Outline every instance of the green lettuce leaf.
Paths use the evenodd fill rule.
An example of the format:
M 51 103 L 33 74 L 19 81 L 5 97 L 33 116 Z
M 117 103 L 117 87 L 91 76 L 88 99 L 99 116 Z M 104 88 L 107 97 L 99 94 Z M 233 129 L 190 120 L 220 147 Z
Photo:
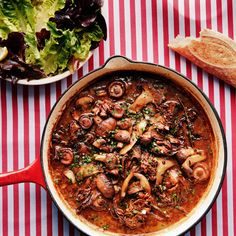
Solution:
M 75 47 L 77 40 L 74 31 L 67 30 L 63 31 L 59 29 L 56 28 L 56 24 L 52 22 L 48 22 L 48 29 L 50 30 L 51 34 L 49 40 L 47 41 L 46 42 L 45 46 L 41 52 L 40 50 L 41 63 L 41 67 L 44 71 L 47 74 L 51 74 L 57 72 L 61 72 L 66 68 L 71 55 L 71 51 L 73 47 Z
M 4 22 L 5 26 L 5 32 L 11 32 L 15 31 L 27 33 L 25 32 L 33 32 L 35 27 L 35 12 L 30 0 L 1 0 L 0 3 L 0 17 L 3 22 Z
M 61 72 L 68 67 L 68 63 L 72 56 L 76 59 L 81 61 L 85 60 L 88 56 L 91 47 L 92 41 L 99 42 L 103 38 L 103 34 L 101 28 L 96 25 L 92 27 L 89 27 L 89 29 L 63 30 L 56 28 L 56 24 L 53 22 L 48 22 L 47 27 L 51 32 L 50 39 L 46 43 L 44 49 L 40 51 L 41 65 L 41 69 L 43 69 L 46 74 L 52 74 L 57 72 Z
M 85 37 L 91 40 L 91 41 L 100 42 L 104 35 L 102 30 L 99 25 L 93 25 L 92 27 L 88 27 L 90 28 L 83 33 L 84 37 Z
M 11 31 L 7 25 L 6 26 L 4 21 L 0 19 L 0 38 L 5 39 L 7 39 L 8 35 Z
M 32 33 L 27 33 L 24 38 L 27 46 L 26 45 L 25 54 L 25 59 L 26 63 L 31 64 L 36 64 L 40 63 L 40 55 L 39 51 L 37 47 L 37 40 L 36 35 Z
M 68 66 L 69 62 L 72 58 L 81 61 L 85 60 L 88 57 L 90 49 L 94 42 L 100 42 L 104 35 L 102 30 L 97 23 L 85 28 L 84 27 L 64 30 L 56 28 L 56 23 L 49 21 L 49 18 L 54 16 L 56 11 L 64 8 L 66 0 L 8 0 L 0 0 L 0 37 L 3 39 L 7 39 L 9 32 L 24 32 L 25 48 L 25 63 L 38 66 L 48 75 L 63 72 Z M 44 48 L 39 51 L 37 44 L 36 32 L 38 32 L 43 28 L 47 28 L 50 32 L 50 38 L 46 40 Z
M 83 30 L 79 30 L 75 31 L 78 33 L 76 35 L 78 39 L 78 43 L 74 49 L 73 56 L 76 58 L 74 59 L 78 59 L 82 61 L 86 59 L 88 57 L 92 42 L 92 41 L 96 42 L 100 42 L 104 35 L 99 25 L 95 25 L 91 27 L 85 31 Z
M 37 48 L 37 41 L 35 33 L 35 10 L 30 0 L 0 0 L 0 38 L 7 39 L 9 32 L 23 32 L 25 35 L 24 39 L 26 44 L 25 55 L 25 59 L 26 63 L 30 64 L 34 64 L 38 61 L 40 56 L 39 52 Z
M 42 28 L 46 28 L 47 24 L 48 21 L 50 17 L 54 17 L 55 12 L 64 8 L 66 0 L 44 0 L 42 4 L 38 5 L 36 13 L 36 26 L 35 28 L 36 32 L 39 32 Z

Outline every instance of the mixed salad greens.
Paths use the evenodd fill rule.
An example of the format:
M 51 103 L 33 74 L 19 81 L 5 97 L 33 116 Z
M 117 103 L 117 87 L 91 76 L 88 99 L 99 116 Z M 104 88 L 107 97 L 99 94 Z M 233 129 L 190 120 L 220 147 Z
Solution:
M 106 39 L 107 30 L 105 20 L 101 13 L 101 8 L 103 4 L 103 0 L 0 0 L 0 78 L 6 79 L 10 79 L 14 82 L 20 79 L 38 79 L 63 72 L 67 69 L 73 71 L 77 69 L 79 62 L 84 60 L 88 57 L 89 51 L 97 47 L 102 39 Z

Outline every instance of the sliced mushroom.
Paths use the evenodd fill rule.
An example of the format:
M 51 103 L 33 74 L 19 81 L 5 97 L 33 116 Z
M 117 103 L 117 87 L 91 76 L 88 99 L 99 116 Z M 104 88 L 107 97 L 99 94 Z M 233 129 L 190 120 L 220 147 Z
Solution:
M 75 176 L 72 170 L 67 169 L 67 171 L 66 169 L 63 173 L 71 182 L 72 183 L 74 184 L 76 181 Z
M 143 187 L 141 186 L 140 181 L 136 181 L 136 182 L 131 183 L 128 188 L 127 193 L 130 195 L 135 194 L 139 192 L 143 191 Z
M 114 146 L 107 144 L 108 145 L 103 145 L 100 147 L 100 151 L 101 150 L 107 153 L 112 153 L 114 149 Z
M 78 150 L 79 154 L 89 154 L 90 153 L 90 149 L 89 148 L 85 143 L 80 142 L 79 144 L 78 142 Z
M 107 109 L 101 108 L 100 111 L 99 115 L 104 118 L 108 117 L 107 116 Z
M 106 162 L 107 156 L 107 154 L 94 154 L 94 157 L 96 161 Z
M 66 165 L 70 165 L 73 161 L 73 152 L 69 149 L 67 150 L 63 150 L 62 158 L 61 159 L 61 163 Z
M 57 159 L 60 160 L 62 164 L 66 165 L 70 165 L 73 161 L 74 156 L 72 150 L 70 148 L 66 148 L 58 146 L 55 146 L 55 158 L 53 159 Z
M 152 152 L 159 155 L 166 156 L 170 153 L 170 149 L 166 146 L 161 144 L 162 145 L 156 145 L 151 149 L 151 153 Z
M 133 177 L 134 176 L 134 172 L 132 170 L 130 173 L 123 182 L 121 189 L 121 198 L 124 198 L 125 197 L 128 186 L 128 185 L 130 181 Z
M 93 146 L 95 146 L 95 147 L 100 149 L 101 146 L 105 144 L 106 144 L 106 140 L 102 138 L 98 139 L 93 142 Z
M 119 174 L 119 170 L 117 167 L 116 169 L 108 170 L 106 171 L 109 173 L 113 175 L 118 176 Z
M 154 101 L 154 98 L 149 88 L 148 89 L 148 85 L 145 84 L 143 87 L 143 89 L 142 93 L 138 96 L 133 104 L 131 104 L 130 108 L 129 106 L 129 111 L 133 113 L 136 113 L 140 111 L 143 107 L 149 103 Z
M 139 178 L 140 183 L 143 188 L 147 193 L 151 194 L 151 187 L 147 178 L 143 175 L 139 173 L 134 173 L 134 175 L 138 180 Z
M 171 169 L 170 171 L 169 169 L 169 181 L 171 184 L 172 185 L 176 185 L 179 181 L 180 172 L 179 171 L 175 169 Z
M 153 138 L 159 141 L 161 141 L 165 139 L 165 137 L 163 135 L 156 131 L 155 127 L 154 126 L 150 126 L 148 130 L 149 131 L 150 131 Z
M 168 134 L 167 138 L 171 144 L 180 144 L 181 143 L 180 139 L 173 137 L 175 136 L 169 135 Z
M 145 145 L 149 144 L 152 140 L 153 139 L 152 132 L 150 131 L 148 131 L 146 132 L 140 136 L 140 142 Z
M 167 121 L 164 116 L 157 114 L 155 116 L 150 119 L 150 123 L 153 124 L 156 129 L 161 130 L 165 130 L 169 131 L 170 127 Z
M 60 160 L 60 156 L 61 157 L 60 151 L 62 147 L 60 146 L 55 146 L 54 150 L 54 154 L 53 159 L 56 160 Z
M 104 197 L 108 198 L 112 198 L 114 196 L 115 192 L 114 187 L 112 183 L 105 174 L 102 173 L 100 174 L 96 177 L 96 185 L 100 192 L 102 193 Z
M 195 164 L 193 168 L 192 176 L 194 177 L 197 182 L 203 182 L 207 180 L 209 178 L 210 174 L 209 168 L 207 163 L 205 162 L 200 162 L 196 164 Z
M 99 113 L 100 111 L 100 108 L 97 106 L 95 106 L 92 110 L 92 111 L 96 117 Z
M 174 160 L 169 160 L 162 158 L 158 158 L 157 161 L 158 164 L 156 172 L 156 185 L 160 185 L 163 179 L 163 177 L 166 171 L 177 164 Z
M 180 107 L 180 103 L 176 101 L 173 100 L 170 100 L 166 101 L 163 105 L 163 106 L 165 109 L 165 111 L 171 115 L 173 115 L 177 112 L 179 107 Z
M 102 170 L 95 165 L 91 163 L 90 164 L 81 166 L 78 170 L 76 174 L 76 177 L 78 181 L 79 181 L 87 177 L 92 176 L 98 173 L 102 172 Z
M 116 104 L 112 107 L 111 107 L 110 111 L 112 116 L 118 119 L 122 118 L 124 114 L 125 110 L 118 104 Z
M 90 113 L 83 113 L 85 114 L 81 114 L 81 115 L 78 122 L 79 122 L 80 126 L 84 129 L 88 129 L 93 125 L 93 121 L 92 114 Z
M 117 167 L 118 159 L 116 155 L 112 153 L 107 153 L 109 154 L 94 154 L 94 158 L 97 162 L 98 161 L 105 163 L 106 167 L 111 170 Z
M 176 167 L 174 167 L 170 169 L 169 168 L 168 173 L 165 174 L 164 179 L 166 188 L 170 191 L 173 191 L 179 182 L 184 182 L 184 178 L 181 174 L 181 171 Z
M 117 144 L 117 148 L 121 149 L 122 147 L 123 149 L 124 143 L 120 142 L 119 142 Z
M 127 118 L 120 120 L 117 122 L 117 126 L 121 129 L 125 130 L 129 129 L 132 125 L 132 121 L 131 118 Z
M 178 160 L 181 162 L 184 162 L 187 158 L 188 157 L 192 155 L 194 155 L 195 152 L 193 148 L 191 147 L 186 147 L 179 149 L 179 150 L 176 155 Z
M 82 107 L 83 110 L 85 110 L 89 108 L 90 108 L 91 104 L 94 102 L 94 98 L 90 96 L 87 96 L 79 98 L 76 100 L 76 106 L 81 107 Z
M 132 158 L 140 159 L 142 154 L 140 146 L 134 146 L 132 150 Z
M 116 120 L 113 118 L 109 118 L 105 120 L 104 120 L 100 123 L 98 124 L 96 129 L 95 132 L 98 136 L 102 137 L 106 137 L 109 133 L 111 131 L 115 130 L 116 126 Z
M 114 136 L 115 139 L 120 142 L 128 143 L 130 140 L 130 133 L 126 130 L 117 130 Z
M 198 154 L 192 155 L 187 158 L 182 165 L 183 170 L 189 175 L 191 175 L 191 174 L 193 171 L 191 167 L 195 164 L 199 162 L 204 161 L 206 159 L 206 155 L 205 157 L 204 153 L 200 154 L 202 155 Z
M 120 186 L 116 185 L 114 185 L 115 193 L 116 194 L 121 190 Z
M 132 170 L 128 176 L 127 176 L 122 185 L 121 192 L 121 198 L 124 198 L 126 194 L 126 190 L 127 191 L 130 180 L 135 176 L 138 180 L 139 178 L 140 183 L 142 187 L 146 192 L 150 194 L 151 192 L 151 188 L 149 182 L 145 176 L 139 173 L 134 173 Z
M 98 115 L 94 117 L 94 122 L 97 124 L 99 124 L 104 120 L 99 116 Z
M 147 121 L 145 120 L 141 120 L 133 129 L 133 131 L 131 137 L 130 143 L 125 146 L 125 147 L 120 150 L 120 154 L 123 155 L 127 153 L 129 151 L 130 151 L 137 141 L 138 140 L 138 136 L 139 138 L 145 130 L 147 123 Z
M 90 144 L 94 142 L 95 137 L 95 133 L 91 132 L 86 134 L 85 135 L 85 141 L 83 142 Z
M 75 133 L 80 129 L 82 129 L 80 127 L 75 120 L 72 120 L 69 125 L 69 129 L 71 134 Z
M 107 203 L 105 199 L 100 195 L 95 199 L 94 199 L 91 206 L 90 206 L 93 210 L 98 211 L 104 211 L 106 209 Z
M 117 98 L 121 98 L 124 94 L 126 90 L 126 87 L 124 82 L 120 80 L 116 80 L 118 81 L 115 81 L 109 84 L 108 89 L 108 93 L 110 97 Z
M 98 97 L 102 97 L 107 95 L 107 93 L 105 89 L 99 89 L 101 90 L 97 90 L 96 93 L 96 94 Z

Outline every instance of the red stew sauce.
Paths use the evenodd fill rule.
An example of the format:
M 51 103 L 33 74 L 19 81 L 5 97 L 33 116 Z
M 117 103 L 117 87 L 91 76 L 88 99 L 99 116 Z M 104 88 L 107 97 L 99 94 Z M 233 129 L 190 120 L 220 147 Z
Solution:
M 200 105 L 186 92 L 167 79 L 148 74 L 140 74 L 136 72 L 124 72 L 110 75 L 103 78 L 85 88 L 69 101 L 57 123 L 52 134 L 49 159 L 49 166 L 52 178 L 59 193 L 74 211 L 79 215 L 104 230 L 123 233 L 144 233 L 157 231 L 182 219 L 196 206 L 208 186 L 214 163 L 213 157 L 214 147 L 213 135 L 209 121 Z

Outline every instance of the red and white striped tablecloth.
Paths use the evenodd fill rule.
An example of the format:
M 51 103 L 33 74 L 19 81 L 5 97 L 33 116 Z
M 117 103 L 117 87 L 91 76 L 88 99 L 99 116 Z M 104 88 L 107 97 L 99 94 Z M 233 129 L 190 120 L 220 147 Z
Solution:
M 206 27 L 222 32 L 226 35 L 236 39 L 236 1 L 232 0 L 124 0 L 105 0 L 104 11 L 108 27 L 108 39 L 96 49 L 93 56 L 78 73 L 61 81 L 50 85 L 30 87 L 13 85 L 0 80 L 0 172 L 15 170 L 26 166 L 39 156 L 41 134 L 50 109 L 61 94 L 69 85 L 88 72 L 102 65 L 106 59 L 115 54 L 120 54 L 132 59 L 158 63 L 175 69 L 188 77 L 198 85 L 208 96 L 220 115 L 226 133 L 228 148 L 228 164 L 226 177 L 221 192 L 212 208 L 202 221 L 190 230 L 186 235 L 229 236 L 236 235 L 236 104 L 235 89 L 214 78 L 173 52 L 168 49 L 167 45 L 177 34 L 198 36 L 201 29 Z M 7 236 L 40 235 L 44 236 L 59 235 L 83 235 L 71 225 L 53 203 L 48 193 L 42 188 L 34 184 L 20 184 L 0 188 L 0 235 Z

